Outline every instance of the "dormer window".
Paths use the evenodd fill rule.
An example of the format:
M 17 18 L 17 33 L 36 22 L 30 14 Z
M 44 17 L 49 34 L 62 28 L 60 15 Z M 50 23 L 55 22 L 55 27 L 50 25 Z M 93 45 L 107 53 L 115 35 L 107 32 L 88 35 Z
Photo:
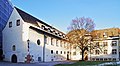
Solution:
M 40 28 L 45 29 L 45 26 L 43 25 L 40 26 L 42 27 Z
M 47 30 L 49 29 L 45 26 L 44 30 L 48 31 Z
M 63 35 L 63 38 L 65 38 L 65 35 Z
M 53 30 L 54 35 L 55 34 L 55 30 Z
M 48 28 L 48 32 L 51 32 L 50 28 Z
M 60 36 L 62 36 L 61 32 L 59 35 Z
M 19 26 L 20 24 L 20 20 L 19 18 L 16 22 L 16 26 Z
M 59 34 L 55 32 L 55 35 Z
M 59 32 L 58 35 L 59 37 Z

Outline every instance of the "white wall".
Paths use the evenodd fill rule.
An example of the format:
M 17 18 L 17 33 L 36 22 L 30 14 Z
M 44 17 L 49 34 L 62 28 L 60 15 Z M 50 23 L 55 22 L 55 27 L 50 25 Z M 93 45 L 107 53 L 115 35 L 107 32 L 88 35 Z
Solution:
M 64 44 L 65 43 L 59 41 L 63 41 L 58 39 L 57 38 L 58 42 L 58 46 L 56 46 L 56 38 L 55 39 L 54 37 L 55 41 L 53 44 L 55 45 L 51 45 L 51 41 L 51 37 L 49 37 L 49 41 L 50 41 L 49 43 L 45 45 L 46 49 L 45 53 L 47 54 L 45 54 L 46 58 L 45 60 L 47 61 L 51 61 L 53 58 L 53 61 L 60 61 L 67 60 L 67 52 L 69 51 L 70 54 L 70 49 L 69 47 L 69 49 L 66 47 L 65 49 Z M 53 50 L 53 54 L 51 54 L 51 50 Z M 60 43 L 62 43 L 62 47 L 61 48 Z M 56 51 L 58 51 L 58 54 L 56 54 Z M 69 59 L 70 57 L 70 55 L 69 55 Z M 62 50 L 62 55 L 61 53 Z M 65 51 L 65 55 L 64 53 Z M 53 38 L 53 37 L 52 36 L 52 38 Z
M 91 54 L 91 57 L 97 59 L 95 58 L 100 58 L 98 59 L 103 58 L 104 61 L 104 58 L 112 58 L 110 59 L 116 58 L 116 60 L 119 60 L 119 40 L 114 40 L 110 39 L 112 40 L 104 40 L 100 42 L 101 46 L 103 43 L 103 42 L 107 42 L 108 44 L 108 46 L 103 48 L 102 47 L 102 52 L 98 55 L 97 56 L 94 51 L 94 54 Z M 117 46 L 112 46 L 112 41 L 117 41 Z M 112 54 L 112 49 L 117 49 L 117 54 Z M 104 51 L 105 49 L 109 51 L 106 52 L 109 54 L 104 54 Z
M 24 58 L 27 56 L 28 52 L 28 45 L 27 41 L 29 38 L 30 42 L 30 54 L 33 56 L 34 62 L 38 62 L 38 57 L 41 57 L 41 61 L 43 61 L 43 54 L 44 38 L 44 34 L 39 33 L 29 28 L 30 26 L 37 27 L 29 23 L 23 21 L 23 20 L 19 14 L 16 10 L 17 9 L 14 9 L 10 17 L 6 26 L 3 31 L 3 54 L 5 55 L 5 59 L 3 60 L 7 61 L 11 61 L 11 58 L 14 53 L 17 57 L 17 61 L 20 62 L 25 62 L 26 59 Z M 69 49 L 62 47 L 65 45 L 63 44 L 62 44 L 63 46 L 61 47 L 60 48 L 60 43 L 59 41 L 59 46 L 57 48 L 56 43 L 56 38 L 52 37 L 53 38 L 55 39 L 54 44 L 55 44 L 54 46 L 52 45 L 51 44 L 51 36 L 47 36 L 50 38 L 46 41 L 48 41 L 48 44 L 45 44 L 45 61 L 48 62 L 46 61 L 51 61 L 52 58 L 54 62 L 55 61 L 62 61 L 67 59 L 67 51 L 71 52 L 70 51 L 70 47 Z M 20 19 L 20 26 L 16 26 L 16 20 L 19 19 Z M 16 50 L 14 51 L 12 50 L 12 46 L 14 45 L 16 46 Z M 40 39 L 41 43 L 40 45 L 37 45 L 37 40 Z M 12 20 L 12 26 L 13 27 L 9 28 L 9 22 L 11 22 Z M 54 52 L 54 54 L 51 54 L 51 50 L 55 51 Z M 56 54 L 56 51 L 58 51 L 58 54 Z M 60 54 L 61 52 L 62 50 L 62 54 Z M 63 53 L 66 52 L 65 54 Z M 38 26 L 37 28 L 39 28 Z M 62 40 L 58 40 L 60 41 Z M 69 56 L 70 58 L 70 55 Z
M 35 62 L 38 62 L 38 57 L 41 57 L 41 61 L 43 61 L 43 53 L 44 39 L 44 35 L 37 32 L 31 29 L 29 29 L 29 35 L 30 45 L 30 49 L 29 47 L 30 51 L 30 55 L 33 55 L 33 58 Z M 40 41 L 40 45 L 37 44 L 37 40 L 39 39 Z
M 47 36 L 47 44 L 45 44 L 45 52 L 44 59 L 45 57 L 44 61 L 47 62 L 52 61 L 53 58 L 53 61 L 62 61 L 67 59 L 67 51 L 71 52 L 70 51 L 70 50 L 66 48 L 62 47 L 60 47 L 60 40 L 58 40 L 59 42 L 58 41 L 58 46 L 56 46 L 56 38 L 54 38 L 51 36 L 45 35 Z M 43 52 L 44 40 L 44 36 L 45 34 L 40 33 L 35 31 L 36 30 L 30 29 L 29 28 L 29 32 L 30 46 L 30 54 L 33 55 L 33 58 L 35 62 L 38 62 L 38 57 L 41 57 L 41 61 L 43 61 Z M 51 45 L 51 38 L 55 39 L 54 40 L 53 44 L 55 45 Z M 42 44 L 39 45 L 37 44 L 37 40 L 40 39 L 40 43 Z M 51 50 L 53 50 L 53 54 L 51 54 Z M 58 54 L 56 54 L 56 51 L 58 51 Z M 66 54 L 64 54 L 64 52 L 65 50 Z M 61 53 L 62 50 L 62 55 Z
M 3 60 L 7 61 L 11 61 L 11 57 L 13 54 L 17 55 L 18 61 L 19 62 L 24 62 L 25 55 L 27 54 L 26 50 L 27 52 L 27 45 L 25 41 L 23 41 L 23 37 L 22 37 L 24 33 L 23 30 L 23 24 L 24 22 L 16 10 L 17 9 L 14 9 L 8 21 L 6 26 L 3 31 L 3 54 L 5 55 L 5 59 Z M 16 20 L 19 19 L 20 19 L 20 26 L 16 26 Z M 15 45 L 16 46 L 16 50 L 14 51 L 12 50 L 12 46 Z M 13 27 L 9 28 L 9 22 L 11 22 L 12 20 L 12 26 Z

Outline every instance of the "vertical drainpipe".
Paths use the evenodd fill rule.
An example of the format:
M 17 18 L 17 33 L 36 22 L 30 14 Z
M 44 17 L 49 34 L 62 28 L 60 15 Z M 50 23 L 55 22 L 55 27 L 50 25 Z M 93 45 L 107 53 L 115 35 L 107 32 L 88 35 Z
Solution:
M 45 62 L 45 34 L 44 36 L 44 40 L 43 51 L 43 62 Z

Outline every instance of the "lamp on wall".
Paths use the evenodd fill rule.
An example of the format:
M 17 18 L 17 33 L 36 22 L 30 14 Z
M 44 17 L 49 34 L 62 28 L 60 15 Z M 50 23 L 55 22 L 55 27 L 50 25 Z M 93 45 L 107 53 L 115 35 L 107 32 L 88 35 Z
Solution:
M 26 58 L 26 62 L 29 63 L 30 63 L 31 59 L 32 60 L 29 50 L 29 44 L 30 40 L 28 38 L 27 42 L 28 46 L 28 54 Z

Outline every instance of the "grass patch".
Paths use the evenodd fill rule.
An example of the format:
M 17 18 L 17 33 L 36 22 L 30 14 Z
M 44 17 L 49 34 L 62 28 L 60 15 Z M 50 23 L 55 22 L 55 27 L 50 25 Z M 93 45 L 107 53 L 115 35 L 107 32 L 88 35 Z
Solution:
M 72 64 L 59 64 L 54 66 L 84 66 L 97 65 L 103 63 L 105 63 L 105 61 L 79 61 L 77 62 L 76 62 Z

